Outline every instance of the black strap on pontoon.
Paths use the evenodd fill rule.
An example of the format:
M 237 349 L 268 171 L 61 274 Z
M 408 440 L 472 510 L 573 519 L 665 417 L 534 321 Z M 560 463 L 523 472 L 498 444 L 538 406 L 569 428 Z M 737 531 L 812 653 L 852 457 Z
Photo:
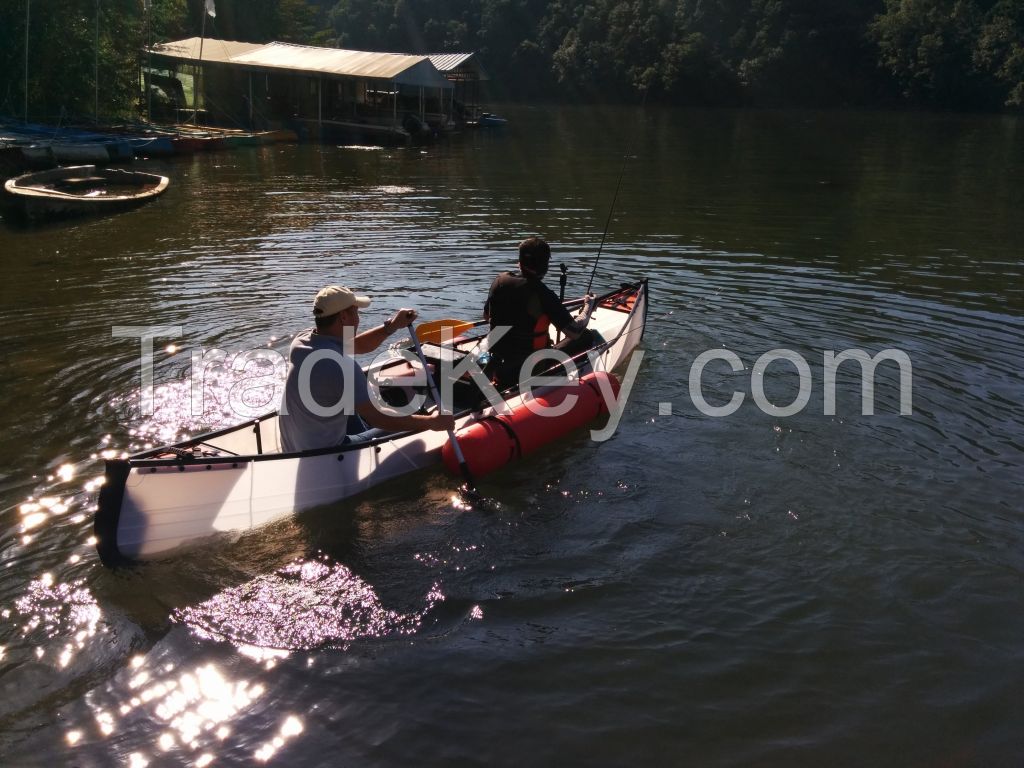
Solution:
M 498 413 L 484 418 L 480 421 L 495 421 L 503 427 L 514 443 L 517 458 L 521 458 L 523 454 L 522 447 L 519 439 L 517 433 L 513 430 L 511 426 L 502 419 Z

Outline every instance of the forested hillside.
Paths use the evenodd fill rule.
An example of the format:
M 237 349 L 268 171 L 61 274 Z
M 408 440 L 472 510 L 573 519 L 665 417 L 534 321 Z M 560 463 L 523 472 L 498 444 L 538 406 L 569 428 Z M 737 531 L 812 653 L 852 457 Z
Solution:
M 649 100 L 683 104 L 899 105 L 946 109 L 998 110 L 1024 108 L 1024 0 L 553 0 L 216 0 L 216 17 L 206 17 L 207 36 L 261 42 L 277 40 L 351 48 L 403 52 L 478 51 L 491 78 L 492 98 L 635 99 L 639 88 L 649 89 Z M 152 0 L 149 15 L 142 0 L 42 0 L 8 0 L 0 5 L 0 112 L 20 114 L 24 95 L 26 9 L 28 13 L 29 100 L 33 114 L 92 113 L 96 41 L 98 29 L 101 114 L 130 113 L 137 86 L 137 64 L 143 43 L 200 34 L 205 0 Z

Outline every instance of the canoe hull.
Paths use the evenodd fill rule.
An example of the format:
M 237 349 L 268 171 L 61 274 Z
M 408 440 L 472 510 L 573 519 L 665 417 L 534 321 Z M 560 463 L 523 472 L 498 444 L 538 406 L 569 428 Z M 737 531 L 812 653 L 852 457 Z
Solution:
M 163 555 L 221 532 L 249 530 L 311 508 L 349 498 L 415 470 L 439 465 L 448 434 L 431 431 L 389 436 L 367 444 L 352 444 L 301 454 L 278 453 L 277 414 L 273 413 L 247 423 L 125 459 L 108 460 L 94 526 L 100 558 L 109 565 Z M 647 313 L 647 286 L 644 280 L 630 302 L 622 306 L 602 305 L 592 322 L 608 342 L 592 354 L 592 369 L 610 371 L 621 366 L 642 339 Z M 490 407 L 479 413 L 464 412 L 457 415 L 456 431 L 495 412 Z M 532 396 L 529 392 L 510 396 L 503 405 L 514 409 Z
M 345 499 L 415 470 L 438 464 L 446 434 L 431 432 L 352 450 L 309 456 L 228 462 L 197 461 L 178 466 L 132 467 L 127 460 L 107 461 L 108 485 L 101 491 L 101 505 L 117 501 L 102 495 L 122 494 L 116 520 L 97 517 L 96 530 L 98 541 L 117 545 L 100 552 L 105 561 L 148 558 L 221 532 L 248 530 L 311 508 Z M 118 479 L 124 477 L 123 488 L 118 489 Z

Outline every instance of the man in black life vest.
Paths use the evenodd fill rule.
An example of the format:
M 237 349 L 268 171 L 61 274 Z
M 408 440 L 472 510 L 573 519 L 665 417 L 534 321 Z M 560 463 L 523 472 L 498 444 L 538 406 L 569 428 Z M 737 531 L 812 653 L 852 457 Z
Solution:
M 550 261 L 550 246 L 540 237 L 529 237 L 519 244 L 519 272 L 506 271 L 499 274 L 492 283 L 484 310 L 484 316 L 492 328 L 507 326 L 510 330 L 490 347 L 491 358 L 486 372 L 493 377 L 499 390 L 518 384 L 521 378 L 527 378 L 534 372 L 522 370 L 523 364 L 532 352 L 552 346 L 548 330 L 551 324 L 567 338 L 555 347 L 569 355 L 585 350 L 594 343 L 593 332 L 586 329 L 593 297 L 586 297 L 582 313 L 576 318 L 564 307 L 556 294 L 542 282 Z

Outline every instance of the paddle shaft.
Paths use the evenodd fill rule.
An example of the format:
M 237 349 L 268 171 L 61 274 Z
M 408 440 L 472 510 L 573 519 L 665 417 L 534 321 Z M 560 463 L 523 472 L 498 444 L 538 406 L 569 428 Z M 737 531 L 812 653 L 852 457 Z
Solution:
M 567 267 L 563 262 L 560 266 L 560 272 L 561 272 L 559 280 L 560 289 L 559 294 L 559 301 L 564 304 L 565 291 L 567 283 Z M 556 344 L 561 341 L 561 330 L 557 330 L 556 335 Z
M 429 369 L 418 338 L 411 325 L 408 329 L 416 354 L 424 368 L 431 394 L 440 412 L 443 407 L 439 392 Z M 454 429 L 448 429 L 448 434 L 465 481 L 470 489 L 475 489 L 475 483 L 456 436 Z

